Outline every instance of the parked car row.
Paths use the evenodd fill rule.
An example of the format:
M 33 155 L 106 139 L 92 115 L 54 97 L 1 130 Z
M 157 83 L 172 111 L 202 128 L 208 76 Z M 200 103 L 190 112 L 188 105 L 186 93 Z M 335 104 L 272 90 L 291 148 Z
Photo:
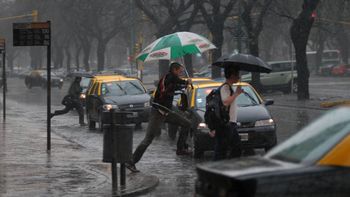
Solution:
M 318 74 L 322 76 L 350 76 L 350 64 L 326 64 L 328 65 L 321 66 L 318 71 Z

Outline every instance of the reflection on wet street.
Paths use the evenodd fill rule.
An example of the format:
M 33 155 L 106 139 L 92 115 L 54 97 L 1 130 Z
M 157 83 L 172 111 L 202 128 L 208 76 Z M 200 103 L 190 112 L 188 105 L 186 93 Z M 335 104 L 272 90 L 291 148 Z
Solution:
M 76 189 L 72 193 L 77 192 L 85 187 L 90 187 L 88 183 L 77 181 L 77 177 L 84 177 L 84 180 L 88 180 L 85 172 L 93 169 L 92 165 L 97 165 L 102 164 L 102 146 L 103 136 L 101 132 L 96 130 L 90 130 L 86 127 L 80 127 L 78 123 L 78 117 L 75 111 L 65 115 L 52 118 L 52 132 L 56 135 L 69 142 L 73 143 L 70 148 L 78 150 L 82 148 L 86 150 L 86 161 L 77 164 L 65 169 L 56 165 L 65 161 L 65 157 L 74 158 L 74 152 L 56 152 L 59 148 L 67 145 L 64 141 L 58 142 L 52 144 L 52 155 L 48 154 L 45 158 L 35 154 L 36 151 L 45 151 L 46 133 L 46 94 L 45 90 L 38 88 L 26 89 L 21 79 L 10 79 L 8 97 L 8 113 L 9 124 L 1 124 L 3 130 L 0 134 L 0 159 L 7 155 L 7 160 L 11 162 L 11 156 L 16 155 L 23 158 L 23 162 L 27 159 L 34 162 L 39 162 L 46 166 L 43 170 L 34 170 L 34 174 L 26 174 L 26 169 L 31 168 L 30 165 L 22 164 L 18 164 L 18 171 L 11 172 L 11 176 L 38 176 L 38 181 L 34 183 L 28 183 L 24 177 L 22 184 L 29 187 L 33 184 L 42 184 L 43 191 L 38 191 L 37 195 L 48 194 L 53 195 L 58 191 L 60 187 L 64 188 L 64 185 L 74 185 Z M 160 181 L 158 187 L 145 196 L 193 196 L 196 173 L 195 168 L 197 163 L 210 161 L 212 157 L 212 153 L 207 153 L 203 159 L 197 160 L 187 156 L 176 156 L 175 152 L 176 146 L 176 142 L 169 139 L 165 130 L 163 130 L 162 135 L 155 140 L 146 152 L 137 166 L 144 173 L 156 175 Z M 312 109 L 308 108 L 295 108 L 278 104 L 280 103 L 276 100 L 274 105 L 268 107 L 277 125 L 278 143 L 282 142 L 309 123 L 324 113 L 325 110 Z M 41 132 L 34 138 L 21 145 L 24 147 L 34 147 L 30 143 L 36 143 L 37 140 L 41 140 L 43 146 L 30 149 L 25 153 L 16 153 L 15 150 L 8 150 L 6 147 L 6 139 L 15 138 L 15 132 L 9 136 L 12 127 L 21 127 L 21 129 L 34 128 Z M 60 103 L 67 90 L 68 83 L 65 83 L 64 87 L 60 90 L 56 88 L 52 89 L 52 111 L 56 109 L 63 108 Z M 0 168 L 0 189 L 2 193 L 14 190 L 15 186 L 5 182 L 3 177 L 8 176 L 5 165 Z M 134 131 L 134 148 L 143 138 L 147 124 L 142 124 L 143 129 Z M 16 124 L 10 120 L 14 117 L 24 117 L 21 124 Z M 274 98 L 274 95 L 265 95 L 266 98 Z M 256 154 L 263 154 L 263 150 L 258 150 Z M 99 184 L 106 181 L 106 176 Z M 28 152 L 34 153 L 28 156 Z

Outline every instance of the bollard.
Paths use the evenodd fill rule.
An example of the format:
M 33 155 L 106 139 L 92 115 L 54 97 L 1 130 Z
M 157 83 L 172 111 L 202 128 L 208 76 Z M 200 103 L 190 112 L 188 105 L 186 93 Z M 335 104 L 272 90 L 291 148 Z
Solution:
M 131 161 L 132 157 L 133 132 L 134 126 L 129 124 L 134 122 L 135 118 L 137 118 L 137 113 L 132 112 L 118 111 L 111 111 L 109 112 L 103 112 L 102 114 L 103 130 L 104 134 L 103 143 L 103 162 L 112 163 L 112 183 L 113 189 L 117 189 L 117 177 L 116 164 L 120 162 L 120 185 L 125 187 L 126 181 L 125 163 Z

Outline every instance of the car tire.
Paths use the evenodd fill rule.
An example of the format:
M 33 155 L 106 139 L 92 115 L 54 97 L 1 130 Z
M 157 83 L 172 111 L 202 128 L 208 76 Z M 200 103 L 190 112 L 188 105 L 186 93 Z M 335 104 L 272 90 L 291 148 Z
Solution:
M 173 124 L 169 123 L 168 124 L 168 136 L 171 140 L 175 140 L 176 138 L 177 131 L 178 129 L 178 125 Z
M 89 129 L 92 129 L 90 130 L 95 129 L 96 129 L 96 122 L 91 120 L 90 116 L 88 114 L 88 125 Z

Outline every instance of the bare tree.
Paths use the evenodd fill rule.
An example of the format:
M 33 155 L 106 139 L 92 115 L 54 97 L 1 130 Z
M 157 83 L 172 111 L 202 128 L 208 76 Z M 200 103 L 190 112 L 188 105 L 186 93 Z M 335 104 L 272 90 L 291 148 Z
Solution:
M 242 3 L 243 11 L 241 17 L 245 28 L 247 33 L 249 50 L 252 55 L 259 56 L 259 37 L 261 32 L 263 28 L 263 22 L 269 8 L 271 4 L 272 0 L 243 0 Z M 257 90 L 261 90 L 262 86 L 260 80 L 260 74 L 258 73 L 254 73 L 253 71 L 252 76 L 252 84 Z
M 125 23 L 128 15 L 128 9 L 121 9 L 128 2 L 125 0 L 120 1 L 108 0 L 101 1 L 87 0 L 78 0 L 74 1 L 66 0 L 59 1 L 61 2 L 66 10 L 70 12 L 70 16 L 74 19 L 79 27 L 79 32 L 85 31 L 88 36 L 97 39 L 97 67 L 99 71 L 104 69 L 105 63 L 105 55 L 106 47 L 109 41 L 114 37 L 121 31 L 127 27 Z M 84 34 L 83 36 L 79 36 L 79 38 L 86 41 L 87 38 Z M 87 49 L 88 47 L 84 47 L 82 48 Z
M 158 38 L 176 31 L 188 31 L 194 23 L 195 16 L 197 15 L 198 9 L 194 4 L 196 0 L 183 0 L 179 1 L 167 0 L 135 0 L 136 5 L 148 18 L 155 25 L 156 29 L 155 36 Z M 159 66 L 159 77 L 165 74 L 168 70 L 168 61 L 160 61 Z M 192 68 L 190 68 L 190 73 L 192 73 Z
M 196 2 L 199 7 L 205 22 L 212 36 L 213 43 L 218 49 L 213 51 L 212 58 L 214 60 L 218 59 L 222 54 L 222 48 L 224 40 L 224 31 L 226 19 L 230 16 L 233 9 L 237 1 L 235 0 L 200 0 Z M 220 68 L 212 66 L 212 78 L 216 78 L 221 76 Z
M 297 83 L 298 87 L 298 91 L 297 96 L 299 100 L 309 99 L 309 74 L 310 76 L 309 70 L 307 66 L 306 49 L 311 28 L 313 24 L 314 20 L 313 14 L 320 0 L 304 0 L 302 5 L 302 9 L 297 18 L 294 19 L 292 25 L 290 29 L 291 36 L 295 50 L 296 54 L 296 60 L 298 79 Z

